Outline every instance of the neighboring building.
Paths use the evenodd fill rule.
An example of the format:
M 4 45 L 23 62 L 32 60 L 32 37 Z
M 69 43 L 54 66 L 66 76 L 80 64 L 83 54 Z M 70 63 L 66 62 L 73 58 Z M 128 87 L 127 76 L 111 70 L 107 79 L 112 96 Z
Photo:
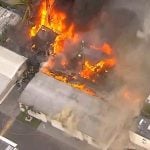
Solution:
M 150 150 L 150 119 L 147 118 L 143 116 L 140 116 L 138 119 L 137 123 L 137 127 L 134 131 L 130 131 L 129 133 L 131 142 L 133 142 L 133 143 L 142 147 L 148 150 Z
M 0 7 L 0 36 L 7 27 L 7 26 L 11 25 L 9 26 L 15 26 L 20 20 L 21 19 L 19 15 L 2 7 Z
M 17 80 L 21 77 L 23 73 L 26 69 L 26 58 L 11 51 L 1 46 L 0 47 L 0 104 L 1 104 L 7 95 L 11 90 L 15 84 Z
M 150 94 L 145 101 L 145 104 L 150 104 Z
M 17 144 L 9 140 L 4 137 L 0 136 L 0 150 L 18 150 L 17 145 Z
M 141 115 L 137 118 L 136 122 L 137 121 L 136 127 L 131 131 L 129 133 L 131 142 L 141 147 L 142 148 L 146 148 L 144 149 L 150 150 L 150 94 L 145 100 L 145 102 L 143 108 L 141 112 Z
M 20 107 L 21 111 L 26 112 L 30 115 L 45 122 L 50 122 L 52 126 L 53 126 L 65 132 L 70 135 L 79 139 L 87 141 L 88 143 L 104 150 L 108 148 L 117 134 L 117 123 L 113 125 L 109 126 L 110 125 L 107 121 L 107 116 L 112 115 L 108 113 L 116 111 L 112 106 L 109 106 L 107 102 L 101 100 L 96 97 L 88 95 L 79 90 L 72 87 L 67 84 L 57 80 L 44 74 L 40 72 L 35 75 L 35 76 L 30 82 L 22 93 L 19 99 Z M 116 119 L 114 114 L 111 119 L 114 120 Z M 115 121 L 112 122 L 115 123 Z

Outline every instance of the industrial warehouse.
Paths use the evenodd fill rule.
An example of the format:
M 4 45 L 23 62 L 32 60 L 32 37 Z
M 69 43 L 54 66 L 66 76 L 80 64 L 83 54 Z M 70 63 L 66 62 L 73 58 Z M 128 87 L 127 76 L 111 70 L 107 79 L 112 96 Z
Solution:
M 15 53 L 1 46 L 0 47 L 0 81 L 1 85 L 0 90 L 0 103 L 2 103 L 2 102 L 5 98 L 8 93 L 13 87 L 15 85 L 17 80 L 21 77 L 23 73 L 26 69 L 26 58 Z
M 46 75 L 42 73 L 38 73 L 28 85 L 22 94 L 19 101 L 21 110 L 24 111 L 27 109 L 29 115 L 30 115 L 45 122 L 49 122 L 55 127 L 78 139 L 87 141 L 88 143 L 104 149 L 110 145 L 111 139 L 115 137 L 117 133 L 116 129 L 118 124 L 115 124 L 113 128 L 115 133 L 111 133 L 111 135 L 108 135 L 101 137 L 102 132 L 107 128 L 107 126 L 102 118 L 107 116 L 102 115 L 103 112 L 107 111 L 107 109 L 111 109 L 111 111 L 115 111 L 115 108 L 108 106 L 107 102 L 99 101 L 96 97 L 94 98 L 84 93 L 77 89 L 71 87 Z M 99 125 L 104 127 L 103 131 L 100 131 L 99 130 Z M 88 109 L 92 103 L 93 106 L 90 110 L 88 113 Z M 100 136 L 96 133 L 101 132 Z
M 15 0 L 0 0 L 0 106 L 0 150 L 10 149 L 19 150 L 150 150 L 150 110 L 149 81 L 150 65 L 149 58 L 150 34 L 149 30 L 150 26 L 150 17 L 149 13 L 150 3 L 148 0 L 98 0 L 86 0 L 82 1 L 74 0 Z

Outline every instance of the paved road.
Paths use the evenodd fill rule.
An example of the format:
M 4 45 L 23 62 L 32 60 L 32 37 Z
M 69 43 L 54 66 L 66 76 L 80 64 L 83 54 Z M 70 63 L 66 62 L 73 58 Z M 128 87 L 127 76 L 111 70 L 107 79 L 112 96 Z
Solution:
M 20 149 L 21 150 L 76 150 L 76 149 L 69 146 L 67 144 L 57 140 L 52 137 L 46 135 L 40 132 L 25 124 L 19 121 L 15 121 L 13 125 L 11 127 L 6 133 L 4 136 L 9 139 L 17 143 Z M 1 113 L 0 114 L 0 125 L 1 129 L 5 126 L 5 122 L 6 123 L 8 119 L 11 119 L 5 115 Z
M 9 118 L 9 117 L 1 113 L 0 114 L 0 132 L 1 132 Z
M 67 145 L 51 137 L 39 132 L 24 124 L 18 121 L 16 121 L 13 125 L 11 129 L 6 133 L 6 137 L 9 139 L 11 139 L 17 143 L 18 143 L 20 150 L 75 150 L 74 148 L 70 147 Z

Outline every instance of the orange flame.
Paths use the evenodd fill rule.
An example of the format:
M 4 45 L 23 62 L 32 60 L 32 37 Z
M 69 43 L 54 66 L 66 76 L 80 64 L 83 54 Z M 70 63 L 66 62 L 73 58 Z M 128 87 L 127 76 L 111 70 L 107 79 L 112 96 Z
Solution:
M 64 43 L 66 39 L 71 39 L 72 42 L 76 42 L 78 38 L 77 34 L 75 34 L 74 28 L 74 24 L 72 24 L 68 26 L 66 24 L 66 19 L 67 17 L 65 13 L 63 12 L 58 11 L 53 7 L 54 3 L 54 0 L 41 0 L 36 18 L 35 24 L 36 25 L 32 27 L 30 31 L 30 35 L 31 37 L 35 36 L 41 27 L 44 26 L 48 28 L 53 30 L 54 32 L 58 33 L 58 37 L 57 35 L 54 45 L 53 43 L 54 50 L 54 54 L 55 52 L 56 54 L 63 51 L 64 47 Z
M 98 50 L 99 50 L 103 52 L 108 55 L 110 55 L 113 57 L 111 58 L 103 60 L 101 60 L 97 63 L 93 65 L 88 61 L 85 61 L 83 68 L 83 69 L 80 73 L 81 77 L 85 78 L 86 79 L 90 79 L 94 76 L 106 70 L 107 69 L 109 69 L 115 66 L 116 62 L 116 60 L 114 56 L 113 56 L 113 52 L 112 48 L 108 43 L 104 43 L 102 46 L 98 47 L 97 47 L 94 45 L 89 46 L 93 49 Z
M 112 48 L 108 43 L 104 43 L 102 46 L 98 47 L 97 47 L 94 45 L 89 46 L 93 49 L 102 51 L 103 52 L 108 55 L 111 55 L 113 52 Z
M 77 83 L 73 83 L 69 82 L 67 77 L 62 75 L 57 75 L 53 73 L 48 70 L 47 69 L 45 66 L 44 69 L 43 67 L 41 71 L 47 75 L 51 76 L 58 80 L 66 83 L 75 88 L 79 89 L 84 92 L 90 95 L 96 96 L 96 94 L 92 89 L 88 88 L 87 88 L 85 84 Z
M 98 63 L 94 65 L 90 64 L 90 62 L 86 61 L 85 61 L 83 69 L 80 73 L 81 77 L 85 78 L 86 79 L 92 79 L 92 77 L 98 74 L 107 69 L 109 69 L 113 67 L 114 65 L 115 67 L 116 61 L 113 57 L 112 59 L 108 59 L 99 61 Z
M 66 22 L 67 16 L 65 13 L 60 11 L 56 10 L 54 6 L 55 0 L 41 0 L 40 3 L 35 22 L 35 25 L 31 28 L 30 33 L 30 37 L 35 37 L 38 32 L 42 26 L 44 26 L 52 30 L 56 33 L 58 34 L 53 45 L 53 50 L 56 55 L 64 51 L 64 45 L 66 40 L 68 40 L 74 43 L 78 42 L 79 40 L 78 34 L 75 31 L 75 25 L 72 23 L 68 25 Z M 101 60 L 95 64 L 93 64 L 90 62 L 86 60 L 85 61 L 83 65 L 83 69 L 79 74 L 82 78 L 93 80 L 94 75 L 97 75 L 103 71 L 112 67 L 116 64 L 116 60 L 114 56 L 113 57 L 113 52 L 112 48 L 108 43 L 104 43 L 101 47 L 97 47 L 94 45 L 89 46 L 93 49 L 100 50 L 110 57 L 109 58 L 104 60 Z M 67 76 L 65 76 L 57 75 L 49 71 L 50 68 L 53 68 L 55 61 L 51 60 L 48 65 L 47 68 L 45 67 L 42 68 L 42 72 L 55 78 L 58 80 L 65 82 L 72 86 L 92 95 L 96 95 L 95 94 L 91 89 L 87 88 L 84 84 L 76 83 L 72 83 L 68 82 Z M 65 66 L 68 62 L 66 61 L 62 61 L 60 65 Z

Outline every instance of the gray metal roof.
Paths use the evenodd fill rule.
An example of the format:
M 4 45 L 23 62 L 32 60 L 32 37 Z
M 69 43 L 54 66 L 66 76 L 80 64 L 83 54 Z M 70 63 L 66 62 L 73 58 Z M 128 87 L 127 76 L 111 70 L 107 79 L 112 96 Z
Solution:
M 1 74 L 5 76 L 10 79 L 11 79 L 15 76 L 17 72 L 24 63 L 26 62 L 27 58 L 26 58 L 23 56 L 16 54 L 18 53 L 13 52 L 10 50 L 4 47 L 0 46 L 0 74 Z
M 12 26 L 16 25 L 19 21 L 20 20 L 20 16 L 17 14 L 6 9 L 2 7 L 0 7 L 0 34 L 2 34 L 2 33 L 5 29 L 7 25 L 12 25 Z
M 26 105 L 31 106 L 36 110 L 44 113 L 48 115 L 50 118 L 55 116 L 59 114 L 66 108 L 71 108 L 78 121 L 77 128 L 83 133 L 90 136 L 99 141 L 100 136 L 106 142 L 111 139 L 112 135 L 113 135 L 112 132 L 109 134 L 105 134 L 105 132 L 109 130 L 109 123 L 112 121 L 108 122 L 104 122 L 108 116 L 106 115 L 111 115 L 113 122 L 115 119 L 115 117 L 108 113 L 111 113 L 116 110 L 111 106 L 105 102 L 96 97 L 88 95 L 79 90 L 72 87 L 65 83 L 58 81 L 55 79 L 44 74 L 39 72 L 35 76 L 27 86 L 20 96 L 19 101 L 20 102 Z M 116 132 L 115 128 L 118 126 L 114 123 L 114 127 L 111 126 L 111 130 L 114 132 Z M 103 132 L 100 128 L 101 125 L 103 125 Z
M 14 150 L 14 147 L 8 144 L 8 143 L 1 140 L 0 141 L 0 150 Z
M 27 105 L 32 106 L 38 110 L 45 113 L 50 115 L 53 112 L 58 112 L 64 108 L 66 106 L 77 106 L 79 110 L 80 109 L 81 109 L 88 113 L 90 107 L 90 114 L 95 115 L 99 114 L 100 108 L 104 110 L 106 106 L 104 102 L 100 100 L 96 97 L 91 96 L 84 93 L 83 92 L 68 85 L 44 74 L 39 72 L 36 75 L 32 80 L 27 86 L 25 90 L 23 92 L 19 100 L 23 103 Z
M 137 133 L 142 136 L 146 138 L 150 139 L 150 119 L 147 118 L 143 116 L 141 116 L 138 118 L 138 122 L 136 123 L 138 123 L 137 128 Z

